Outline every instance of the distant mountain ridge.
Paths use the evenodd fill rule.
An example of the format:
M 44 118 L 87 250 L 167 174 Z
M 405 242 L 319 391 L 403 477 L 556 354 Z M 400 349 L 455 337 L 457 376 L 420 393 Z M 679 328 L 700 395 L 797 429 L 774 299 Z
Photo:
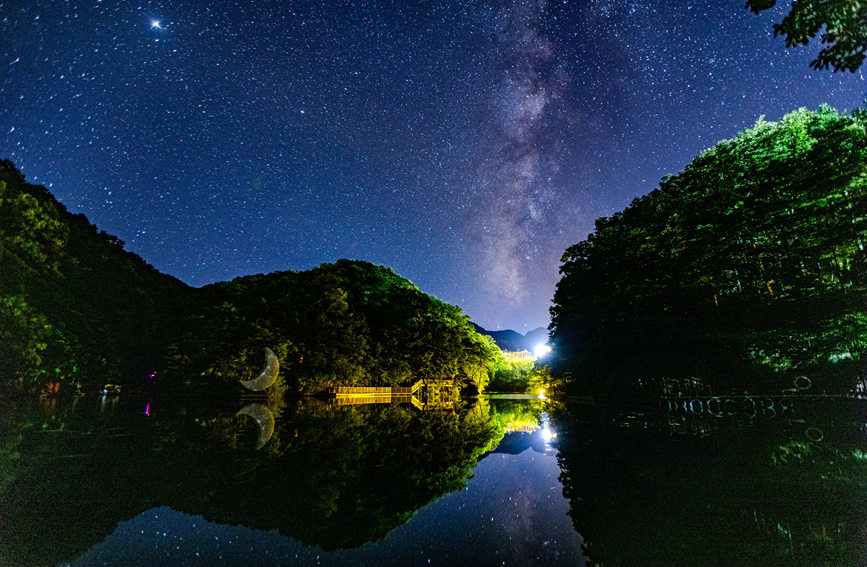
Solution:
M 536 328 L 523 335 L 511 329 L 504 330 L 490 331 L 474 323 L 472 323 L 477 333 L 492 337 L 501 350 L 514 352 L 524 350 L 533 351 L 537 345 L 547 343 L 548 339 L 548 331 L 543 327 Z

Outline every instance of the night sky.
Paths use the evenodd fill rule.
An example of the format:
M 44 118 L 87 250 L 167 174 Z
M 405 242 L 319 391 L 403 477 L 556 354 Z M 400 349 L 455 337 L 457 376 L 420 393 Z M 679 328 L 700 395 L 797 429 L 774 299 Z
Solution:
M 788 49 L 771 27 L 788 10 L 788 2 L 757 17 L 744 8 L 744 0 L 672 1 L 323 1 L 46 1 L 0 1 L 0 157 L 11 159 L 31 182 L 45 185 L 73 212 L 85 213 L 99 228 L 117 236 L 152 265 L 195 286 L 248 274 L 304 269 L 345 257 L 387 265 L 429 293 L 459 306 L 484 328 L 526 330 L 546 325 L 563 249 L 585 238 L 597 217 L 610 215 L 656 187 L 662 175 L 679 172 L 700 151 L 752 125 L 761 114 L 771 121 L 798 107 L 816 108 L 823 101 L 843 111 L 862 106 L 867 85 L 862 75 L 809 69 L 819 45 Z

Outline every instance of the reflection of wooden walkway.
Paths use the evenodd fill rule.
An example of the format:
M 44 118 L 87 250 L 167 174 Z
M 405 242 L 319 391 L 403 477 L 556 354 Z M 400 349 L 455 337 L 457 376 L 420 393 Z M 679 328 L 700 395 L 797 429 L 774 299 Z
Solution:
M 458 396 L 454 380 L 427 380 L 421 379 L 411 386 L 381 387 L 362 387 L 340 386 L 333 389 L 334 403 L 339 406 L 369 404 L 396 404 L 411 403 L 419 409 L 453 409 L 455 400 Z
M 412 403 L 413 396 L 409 395 L 403 395 L 399 394 L 395 395 L 386 394 L 372 395 L 365 395 L 350 395 L 336 396 L 335 401 L 336 405 L 341 406 L 350 405 L 371 404 Z

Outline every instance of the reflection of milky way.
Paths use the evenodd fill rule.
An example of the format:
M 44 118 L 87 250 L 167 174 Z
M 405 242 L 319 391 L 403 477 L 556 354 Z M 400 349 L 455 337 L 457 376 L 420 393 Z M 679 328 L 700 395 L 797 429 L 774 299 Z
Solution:
M 0 158 L 11 159 L 33 183 L 45 184 L 73 213 L 84 213 L 101 229 L 116 235 L 156 268 L 197 286 L 246 274 L 305 268 L 347 257 L 388 265 L 427 292 L 461 307 L 483 327 L 528 330 L 546 324 L 562 251 L 587 236 L 596 217 L 609 215 L 656 187 L 662 175 L 679 172 L 699 151 L 752 125 L 760 114 L 774 121 L 793 109 L 826 103 L 844 110 L 862 105 L 865 87 L 860 74 L 813 71 L 808 66 L 821 44 L 787 50 L 772 31 L 787 3 L 756 17 L 741 5 L 714 0 L 458 1 L 353 0 L 220 3 L 150 0 L 143 2 L 6 2 L 0 12 Z

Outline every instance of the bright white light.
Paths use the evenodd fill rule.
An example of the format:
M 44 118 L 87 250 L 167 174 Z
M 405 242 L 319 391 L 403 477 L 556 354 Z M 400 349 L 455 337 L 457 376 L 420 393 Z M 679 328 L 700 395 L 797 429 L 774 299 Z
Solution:
M 550 353 L 552 349 L 549 345 L 544 344 L 540 344 L 535 346 L 533 350 L 536 358 L 540 358 Z
M 151 20 L 151 28 L 154 29 L 163 29 L 161 25 L 159 20 Z
M 541 435 L 545 443 L 548 443 L 557 436 L 556 433 L 549 428 L 545 426 L 541 431 Z

